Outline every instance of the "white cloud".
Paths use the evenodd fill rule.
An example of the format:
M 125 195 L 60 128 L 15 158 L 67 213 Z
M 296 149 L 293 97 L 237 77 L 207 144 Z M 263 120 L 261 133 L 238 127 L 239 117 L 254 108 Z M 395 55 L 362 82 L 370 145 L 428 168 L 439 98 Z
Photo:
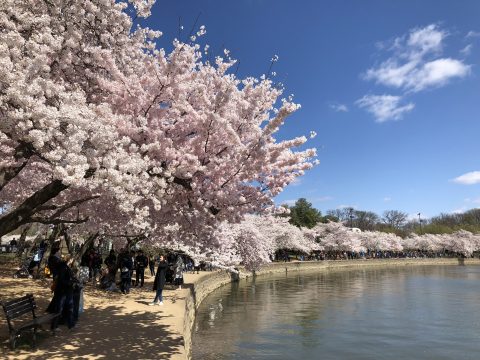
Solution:
M 392 200 L 391 197 L 384 197 L 383 201 L 386 202 L 390 202 Z
M 471 53 L 473 46 L 473 44 L 468 44 L 468 45 L 464 47 L 464 48 L 460 50 L 460 53 L 465 56 L 471 55 L 469 54 Z
M 389 60 L 383 63 L 377 68 L 373 68 L 368 70 L 365 76 L 366 80 L 374 80 L 378 83 L 388 86 L 415 92 L 421 91 L 431 87 L 439 87 L 446 84 L 455 77 L 462 78 L 466 76 L 470 73 L 470 66 L 465 64 L 459 60 L 448 58 L 443 58 L 421 63 L 413 61 L 400 65 L 397 61 Z
M 364 75 L 364 79 L 374 81 L 379 84 L 404 90 L 410 92 L 418 92 L 430 88 L 444 86 L 454 78 L 462 78 L 466 76 L 470 73 L 470 66 L 457 59 L 439 57 L 442 51 L 444 39 L 449 35 L 446 31 L 439 29 L 437 25 L 432 24 L 424 28 L 416 28 L 411 30 L 408 35 L 397 38 L 393 41 L 393 46 L 388 50 L 393 51 L 393 55 L 379 65 L 368 69 Z
M 348 105 L 338 103 L 334 103 L 329 105 L 330 109 L 337 112 L 348 112 L 349 110 L 347 106 Z
M 369 112 L 373 114 L 377 122 L 385 122 L 391 120 L 400 120 L 404 114 L 412 110 L 415 106 L 412 102 L 405 105 L 400 105 L 402 97 L 398 96 L 388 95 L 367 95 L 362 98 L 356 101 L 356 103 L 359 107 L 364 108 Z
M 418 58 L 428 53 L 441 51 L 443 39 L 448 36 L 447 32 L 439 29 L 437 25 L 431 24 L 423 28 L 415 28 L 411 30 L 406 41 L 406 50 L 410 53 L 408 54 L 411 59 Z M 395 45 L 399 47 L 402 52 L 405 48 L 405 40 L 401 38 L 397 38 L 395 41 Z
M 439 87 L 447 84 L 450 79 L 457 77 L 463 78 L 470 73 L 470 66 L 458 60 L 449 58 L 442 58 L 425 63 L 421 68 L 412 72 L 407 80 L 407 88 L 411 89 L 414 91 L 420 91 L 432 87 Z
M 451 214 L 460 214 L 464 213 L 467 209 L 466 207 L 460 207 L 462 208 L 458 208 L 451 211 Z
M 297 200 L 297 199 L 293 200 L 285 200 L 280 203 L 283 205 L 294 206 Z
M 469 31 L 466 36 L 466 38 L 480 37 L 480 32 L 474 31 Z
M 469 172 L 453 179 L 453 182 L 466 185 L 471 185 L 475 184 L 480 183 L 480 171 L 472 171 L 474 172 Z

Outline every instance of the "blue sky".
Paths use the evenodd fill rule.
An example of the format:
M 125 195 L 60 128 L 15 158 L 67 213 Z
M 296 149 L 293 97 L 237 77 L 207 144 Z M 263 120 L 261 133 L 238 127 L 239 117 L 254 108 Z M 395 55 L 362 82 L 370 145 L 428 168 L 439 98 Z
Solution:
M 380 213 L 389 209 L 401 210 L 413 215 L 421 211 L 423 217 L 480 207 L 480 89 L 479 85 L 480 41 L 480 0 L 412 0 L 342 0 L 236 0 L 158 0 L 147 23 L 165 34 L 160 45 L 167 47 L 173 38 L 179 36 L 179 17 L 184 30 L 180 32 L 181 39 L 185 40 L 197 17 L 197 26 L 206 25 L 207 33 L 202 42 L 208 43 L 213 54 L 221 54 L 223 48 L 230 49 L 232 57 L 240 61 L 238 73 L 240 77 L 261 75 L 268 70 L 272 56 L 279 55 L 279 61 L 273 66 L 278 80 L 285 85 L 287 94 L 293 93 L 302 108 L 288 120 L 278 137 L 285 138 L 308 134 L 311 129 L 319 134 L 308 144 L 317 148 L 320 164 L 277 197 L 277 203 L 291 202 L 304 196 L 322 211 L 348 206 Z

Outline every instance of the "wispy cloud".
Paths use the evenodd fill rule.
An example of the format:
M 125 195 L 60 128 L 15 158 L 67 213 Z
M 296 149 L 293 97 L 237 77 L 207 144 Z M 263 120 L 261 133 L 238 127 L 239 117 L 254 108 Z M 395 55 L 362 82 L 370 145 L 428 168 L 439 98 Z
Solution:
M 423 28 L 417 28 L 410 30 L 409 34 L 397 38 L 393 41 L 393 45 L 389 50 L 394 53 L 386 60 L 375 67 L 368 69 L 364 75 L 365 80 L 374 80 L 376 83 L 410 92 L 418 92 L 430 88 L 443 86 L 449 82 L 452 78 L 462 78 L 466 76 L 470 73 L 470 66 L 457 59 L 440 57 L 443 47 L 443 43 L 448 34 L 446 31 L 439 29 L 437 25 L 433 24 Z
M 476 31 L 472 31 L 474 30 L 467 32 L 466 38 L 469 38 L 480 37 L 480 32 Z
M 386 202 L 390 202 L 392 200 L 391 197 L 384 197 L 383 201 Z
M 460 50 L 460 53 L 465 56 L 471 55 L 469 54 L 471 53 L 473 46 L 473 44 L 468 44 L 468 45 L 464 47 L 464 48 Z
M 347 105 L 339 103 L 333 103 L 329 105 L 330 109 L 337 112 L 348 112 L 349 110 Z
M 286 205 L 291 206 L 295 205 L 295 204 L 297 200 L 298 199 L 291 199 L 289 200 L 285 200 L 281 202 L 282 205 Z
M 377 122 L 385 122 L 391 120 L 400 120 L 404 114 L 410 112 L 415 106 L 412 102 L 402 105 L 401 102 L 403 97 L 390 95 L 366 95 L 355 103 L 361 108 L 365 109 L 372 114 L 373 114 Z
M 480 171 L 472 171 L 474 172 L 469 172 L 455 178 L 452 181 L 459 184 L 470 185 L 480 183 Z
M 402 91 L 403 95 L 366 95 L 357 101 L 356 105 L 367 110 L 375 116 L 377 122 L 401 119 L 405 113 L 410 112 L 415 106 L 413 102 L 402 105 L 401 101 L 405 96 L 430 89 L 444 86 L 454 79 L 464 78 L 470 74 L 472 68 L 462 60 L 449 57 L 442 57 L 445 40 L 449 35 L 447 31 L 442 29 L 435 23 L 422 28 L 413 28 L 407 33 L 389 42 L 382 42 L 375 44 L 380 51 L 388 54 L 385 60 L 367 70 L 362 76 L 365 80 Z M 465 56 L 469 54 L 473 47 L 467 46 L 460 52 Z

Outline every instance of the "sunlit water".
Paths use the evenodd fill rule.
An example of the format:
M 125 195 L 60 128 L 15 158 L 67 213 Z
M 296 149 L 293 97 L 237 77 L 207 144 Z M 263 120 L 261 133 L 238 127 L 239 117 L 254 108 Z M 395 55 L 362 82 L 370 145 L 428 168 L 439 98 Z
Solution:
M 415 267 L 368 269 L 310 274 L 298 274 L 292 273 L 279 277 L 270 277 L 236 283 L 220 288 L 205 299 L 198 311 L 193 336 L 193 360 L 226 359 L 407 359 L 480 359 L 480 266 L 424 266 Z

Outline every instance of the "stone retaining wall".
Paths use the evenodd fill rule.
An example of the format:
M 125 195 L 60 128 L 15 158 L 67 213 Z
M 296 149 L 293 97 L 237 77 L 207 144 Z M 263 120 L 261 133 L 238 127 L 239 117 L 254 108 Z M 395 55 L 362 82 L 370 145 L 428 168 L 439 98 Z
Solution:
M 185 298 L 184 331 L 183 332 L 185 348 L 185 352 L 187 359 L 191 359 L 191 341 L 192 329 L 195 318 L 196 310 L 207 295 L 216 289 L 233 281 L 254 276 L 263 276 L 283 273 L 288 272 L 307 271 L 311 272 L 316 271 L 331 271 L 346 270 L 363 267 L 392 267 L 417 265 L 480 265 L 480 259 L 433 258 L 427 259 L 381 259 L 359 260 L 316 261 L 272 263 L 255 272 L 254 274 L 242 270 L 239 276 L 225 271 L 215 271 L 201 278 L 198 282 L 194 283 L 190 290 L 190 294 Z
M 195 282 L 190 290 L 189 294 L 185 299 L 184 327 L 183 332 L 185 351 L 188 360 L 191 358 L 191 339 L 192 329 L 195 319 L 196 310 L 206 296 L 216 289 L 233 281 L 238 279 L 238 277 L 226 271 L 215 271 Z

